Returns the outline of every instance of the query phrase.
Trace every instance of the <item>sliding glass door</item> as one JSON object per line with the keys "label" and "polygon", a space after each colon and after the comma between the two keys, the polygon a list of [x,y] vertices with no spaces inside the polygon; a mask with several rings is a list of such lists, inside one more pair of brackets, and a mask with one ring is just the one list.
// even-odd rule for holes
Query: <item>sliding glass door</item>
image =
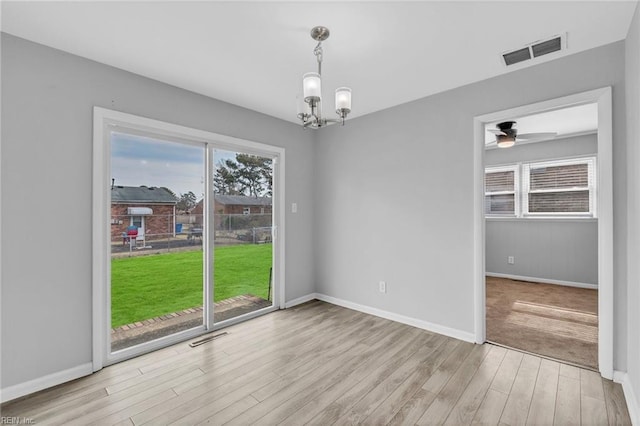
{"label": "sliding glass door", "polygon": [[214,283],[214,322],[218,323],[229,320],[273,306],[272,282],[273,278],[273,175],[272,159],[237,151],[215,150],[214,205],[211,225],[214,230],[214,251],[213,255]]}
{"label": "sliding glass door", "polygon": [[96,108],[94,144],[94,216],[102,225],[94,230],[94,369],[196,336],[280,308],[283,282],[283,242],[278,239],[278,231],[282,232],[283,211],[278,195],[283,178],[281,167],[285,150],[257,143],[235,139],[112,111]]}
{"label": "sliding glass door", "polygon": [[203,264],[203,237],[206,226],[202,212],[197,209],[204,199],[205,149],[203,145],[181,143],[113,131],[111,135],[110,237],[111,269],[110,300],[111,351],[115,352],[188,330],[203,326],[203,287],[206,281]]}

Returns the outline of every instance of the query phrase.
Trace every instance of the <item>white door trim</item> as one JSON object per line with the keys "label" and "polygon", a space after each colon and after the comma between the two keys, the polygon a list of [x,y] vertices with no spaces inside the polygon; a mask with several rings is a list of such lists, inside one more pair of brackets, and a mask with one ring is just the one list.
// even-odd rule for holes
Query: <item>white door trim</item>
{"label": "white door trim", "polygon": [[[94,106],[93,139],[93,160],[92,211],[93,215],[92,232],[93,265],[92,272],[92,363],[93,371],[97,371],[115,359],[108,356],[110,333],[107,318],[110,304],[108,286],[110,281],[108,264],[110,233],[110,194],[106,189],[110,187],[110,130],[117,127],[145,134],[151,134],[187,143],[194,143],[206,146],[208,171],[212,171],[213,148],[237,151],[256,155],[269,156],[274,159],[273,191],[276,202],[273,208],[273,225],[274,229],[273,248],[274,252],[273,279],[273,309],[284,308],[285,280],[285,182],[284,178],[285,160],[285,149],[283,148],[228,136]],[[147,349],[152,350],[178,342],[208,331],[204,325],[196,329],[189,330],[151,342]],[[117,360],[137,355],[141,352],[134,347],[132,354],[120,354]],[[212,311],[207,322],[209,329],[218,328],[212,326]],[[210,266],[207,274],[212,274]],[[263,309],[260,313],[270,311]]]}
{"label": "white door trim", "polygon": [[590,91],[474,117],[474,311],[474,330],[477,344],[486,340],[485,295],[485,229],[484,206],[484,157],[485,145],[484,124],[540,112],[560,109],[568,106],[592,103],[598,103],[598,118],[597,145],[598,153],[597,170],[598,192],[597,204],[598,218],[598,308],[599,317],[598,336],[598,350],[599,370],[602,376],[608,379],[613,379],[613,313],[614,309],[613,290],[614,285],[613,270],[613,178],[612,155],[612,91],[610,86]]}

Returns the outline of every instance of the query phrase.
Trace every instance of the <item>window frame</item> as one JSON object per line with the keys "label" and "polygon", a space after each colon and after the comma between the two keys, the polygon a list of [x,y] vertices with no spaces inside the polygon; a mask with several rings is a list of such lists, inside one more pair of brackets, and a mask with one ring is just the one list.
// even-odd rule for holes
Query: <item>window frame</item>
{"label": "window frame", "polygon": [[[485,219],[574,219],[580,220],[597,218],[597,155],[587,155],[574,157],[537,161],[529,161],[484,167],[484,196],[485,204],[487,195],[511,194],[511,191],[502,191],[486,192],[486,174],[514,170],[514,186],[515,190],[514,201],[514,214],[484,213]],[[544,190],[530,191],[530,169],[535,168],[571,165],[588,164],[588,186],[584,188],[561,188],[550,190]],[[555,192],[573,192],[585,189],[589,191],[589,212],[529,212],[529,193]]]}
{"label": "window frame", "polygon": [[[596,166],[596,156],[588,156],[565,159],[542,161],[537,161],[522,163],[521,169],[522,179],[522,217],[554,217],[577,218],[596,218],[597,195]],[[530,190],[530,177],[531,170],[536,168],[553,167],[577,165],[586,164],[588,172],[587,187],[559,188],[540,190]],[[589,196],[589,212],[529,212],[529,194],[534,193],[549,193],[568,192],[583,191],[587,189]]]}
{"label": "window frame", "polygon": [[[485,204],[486,202],[486,197],[493,195],[505,195],[514,194],[514,213],[486,213],[485,209],[485,217],[490,218],[515,218],[520,217],[520,180],[520,171],[519,173],[520,163],[507,165],[485,167],[484,177],[485,181],[484,188],[485,186],[484,196]],[[514,175],[514,186],[513,191],[498,191],[486,192],[486,178],[487,174],[504,172],[507,171],[513,171]]]}
{"label": "window frame", "polygon": [[[282,308],[286,307],[285,292],[285,251],[285,206],[285,148],[258,142],[237,138],[94,106],[93,111],[93,127],[92,242],[92,368],[94,372],[114,363],[168,346]],[[210,193],[209,202],[204,203],[206,217],[214,211],[213,193],[206,185],[212,185],[215,166],[214,161],[214,151],[218,149],[230,151],[239,150],[245,153],[272,158],[274,190],[272,241],[273,249],[272,306],[219,322],[214,322],[213,309],[203,315],[207,323],[199,327],[156,339],[150,342],[113,352],[110,345],[110,273],[110,208],[111,204],[110,183],[111,151],[110,136],[114,128],[135,135],[168,138],[172,141],[202,146],[206,149],[206,169],[205,192]],[[207,301],[213,301],[213,227],[209,226],[206,237],[204,274],[209,277],[205,291]]]}

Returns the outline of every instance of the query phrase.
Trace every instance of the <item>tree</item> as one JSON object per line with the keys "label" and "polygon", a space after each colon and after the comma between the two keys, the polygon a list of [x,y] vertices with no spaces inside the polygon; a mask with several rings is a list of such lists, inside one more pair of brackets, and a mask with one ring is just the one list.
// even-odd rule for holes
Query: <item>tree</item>
{"label": "tree", "polygon": [[271,160],[269,160],[269,167],[262,170],[262,175],[265,182],[266,190],[265,196],[271,197],[273,194],[272,188],[273,184],[273,176],[271,164]]}
{"label": "tree", "polygon": [[216,172],[214,178],[214,184],[215,192],[219,194],[232,195],[258,196],[272,196],[272,174],[271,159],[248,154],[237,153],[235,160],[227,159],[218,163]]}
{"label": "tree", "polygon": [[[228,195],[235,195],[239,194],[237,187],[236,177],[233,170],[236,163],[231,160],[218,162],[214,179],[214,192],[219,194]],[[231,167],[227,167],[227,162],[233,163]]]}
{"label": "tree", "polygon": [[194,207],[195,207],[197,203],[197,199],[195,194],[191,191],[187,192],[189,193],[181,194],[176,206],[178,210],[186,211],[190,211]]}
{"label": "tree", "polygon": [[260,157],[253,155],[237,153],[236,158],[238,166],[236,170],[236,178],[242,193],[246,195],[256,197],[261,196],[271,188],[268,184],[269,179],[264,177],[271,174],[271,159]]}

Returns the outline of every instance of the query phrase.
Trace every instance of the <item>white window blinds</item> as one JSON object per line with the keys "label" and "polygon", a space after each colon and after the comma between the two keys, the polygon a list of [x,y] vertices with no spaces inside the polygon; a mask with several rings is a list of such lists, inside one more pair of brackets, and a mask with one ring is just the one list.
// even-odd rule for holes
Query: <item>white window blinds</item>
{"label": "white window blinds", "polygon": [[556,162],[552,162],[525,164],[523,168],[526,195],[524,212],[530,214],[554,214],[593,215],[594,205],[594,158],[585,159]]}
{"label": "white window blinds", "polygon": [[509,216],[513,217],[544,216],[595,217],[596,198],[595,157],[571,159],[509,165],[485,168],[485,214],[489,217]]}
{"label": "white window blinds", "polygon": [[490,215],[505,215],[512,216],[516,214],[517,166],[508,166],[510,167],[490,168],[486,169],[485,178],[485,214]]}

